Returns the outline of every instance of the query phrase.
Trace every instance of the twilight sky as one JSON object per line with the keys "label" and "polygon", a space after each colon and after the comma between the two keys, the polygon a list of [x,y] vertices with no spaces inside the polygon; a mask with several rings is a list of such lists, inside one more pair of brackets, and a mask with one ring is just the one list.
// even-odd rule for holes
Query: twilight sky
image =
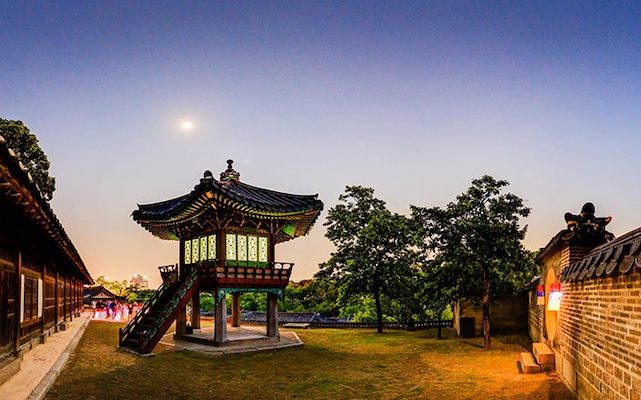
{"label": "twilight sky", "polygon": [[[410,205],[445,205],[479,176],[487,173],[511,182],[510,190],[526,199],[532,209],[526,246],[536,250],[563,226],[563,212],[578,212],[584,201],[594,201],[599,215],[613,215],[610,231],[619,235],[640,225],[641,73],[641,5],[598,2],[550,2],[543,4],[464,2],[243,2],[206,4],[202,2],[18,2],[1,0],[0,5],[0,117],[22,120],[37,134],[52,163],[57,188],[52,205],[94,277],[130,278],[133,273],[145,273],[154,287],[161,281],[156,266],[177,262],[178,244],[154,238],[130,219],[135,204],[160,201],[189,192],[207,168],[219,174],[231,157],[244,182],[291,193],[318,193],[329,209],[347,184],[373,186],[393,211],[407,213]],[[332,250],[322,226],[326,210],[310,235],[276,247],[276,260],[296,262],[293,280],[311,277]],[[187,133],[179,129],[182,120],[192,120],[196,128]]]}

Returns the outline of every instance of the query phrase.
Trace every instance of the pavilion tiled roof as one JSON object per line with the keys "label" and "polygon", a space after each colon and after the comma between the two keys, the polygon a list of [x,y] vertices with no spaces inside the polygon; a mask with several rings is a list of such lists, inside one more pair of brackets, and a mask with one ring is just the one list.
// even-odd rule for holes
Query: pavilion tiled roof
{"label": "pavilion tiled roof", "polygon": [[13,150],[9,148],[4,138],[0,135],[0,187],[3,193],[13,200],[15,204],[23,210],[25,215],[44,231],[49,238],[56,244],[66,259],[80,274],[84,279],[85,283],[91,284],[93,281],[83,261],[48,202],[44,198],[28,171],[18,159]]}
{"label": "pavilion tiled roof", "polygon": [[209,191],[245,206],[247,210],[257,214],[276,215],[298,213],[308,211],[322,211],[323,203],[318,199],[318,195],[299,195],[279,192],[246,184],[239,181],[222,182],[212,179],[204,179],[188,194],[162,202],[144,205],[138,205],[139,209],[134,211],[132,215],[135,220],[163,220],[181,216],[185,211],[205,193]]}
{"label": "pavilion tiled roof", "polygon": [[211,172],[206,171],[203,177],[190,193],[168,200],[152,204],[138,205],[138,209],[132,213],[132,218],[156,236],[165,239],[176,239],[175,226],[197,217],[209,209],[210,204],[234,210],[242,214],[258,219],[285,219],[301,222],[297,225],[295,236],[305,235],[318,217],[323,208],[323,202],[318,199],[318,195],[301,195],[280,192],[254,186],[240,182],[238,173],[231,168],[231,159],[227,170],[223,173],[220,180],[215,180]]}

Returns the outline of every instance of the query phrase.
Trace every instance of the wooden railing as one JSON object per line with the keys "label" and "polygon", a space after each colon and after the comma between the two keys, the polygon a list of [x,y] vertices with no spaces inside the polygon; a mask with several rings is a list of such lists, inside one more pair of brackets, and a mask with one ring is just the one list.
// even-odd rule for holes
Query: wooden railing
{"label": "wooden railing", "polygon": [[202,278],[207,279],[214,279],[219,282],[249,282],[260,283],[261,281],[267,283],[282,283],[286,284],[290,278],[294,263],[285,262],[263,263],[258,266],[248,266],[243,262],[223,260],[215,260],[217,261],[205,262],[197,267]]}
{"label": "wooden railing", "polygon": [[[151,351],[151,349],[146,349],[149,343],[152,339],[156,339],[154,343],[156,343],[161,339],[156,338],[156,335],[164,333],[173,321],[174,314],[180,306],[185,304],[191,297],[195,285],[197,284],[198,274],[196,270],[192,270],[185,276],[181,276],[179,285],[176,290],[177,292],[166,304],[160,313],[154,321],[152,326],[142,332],[140,347],[140,351]],[[152,347],[156,345],[153,343]]]}
{"label": "wooden railing", "polygon": [[178,267],[177,263],[172,265],[160,266],[157,268],[161,271],[160,272],[163,282],[168,281],[176,278],[178,273]]}
{"label": "wooden railing", "polygon": [[143,306],[129,322],[126,327],[119,330],[119,346],[122,346],[123,342],[137,324],[140,323],[144,315],[149,312],[152,308],[173,286],[177,280],[178,276],[177,274],[172,274],[168,276],[169,280],[164,280],[162,284]]}

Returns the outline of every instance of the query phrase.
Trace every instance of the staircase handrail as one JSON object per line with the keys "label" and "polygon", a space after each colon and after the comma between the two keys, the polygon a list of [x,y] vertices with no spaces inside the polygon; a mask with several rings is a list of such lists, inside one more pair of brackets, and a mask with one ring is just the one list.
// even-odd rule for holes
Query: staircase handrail
{"label": "staircase handrail", "polygon": [[163,282],[161,285],[147,301],[143,305],[143,306],[129,322],[125,327],[119,330],[119,345],[121,346],[123,342],[127,336],[136,325],[141,321],[143,317],[151,308],[167,291],[174,283],[177,279],[177,274],[171,276],[169,280]]}
{"label": "staircase handrail", "polygon": [[198,268],[194,267],[187,274],[185,278],[180,278],[180,285],[178,288],[178,296],[174,297],[171,303],[167,304],[163,312],[154,323],[154,325],[147,330],[143,331],[140,339],[139,348],[143,349],[147,344],[156,334],[158,330],[164,323],[169,316],[174,312],[181,300],[194,284],[198,277],[199,272]]}

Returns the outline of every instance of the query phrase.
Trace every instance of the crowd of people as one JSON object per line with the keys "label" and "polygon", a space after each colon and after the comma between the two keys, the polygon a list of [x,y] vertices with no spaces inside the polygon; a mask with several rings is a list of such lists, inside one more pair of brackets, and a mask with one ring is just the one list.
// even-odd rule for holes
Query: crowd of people
{"label": "crowd of people", "polygon": [[112,301],[102,302],[92,301],[92,319],[103,320],[123,321],[127,321],[134,317],[135,315],[140,309],[143,306],[137,302],[132,303],[122,302],[116,300]]}

